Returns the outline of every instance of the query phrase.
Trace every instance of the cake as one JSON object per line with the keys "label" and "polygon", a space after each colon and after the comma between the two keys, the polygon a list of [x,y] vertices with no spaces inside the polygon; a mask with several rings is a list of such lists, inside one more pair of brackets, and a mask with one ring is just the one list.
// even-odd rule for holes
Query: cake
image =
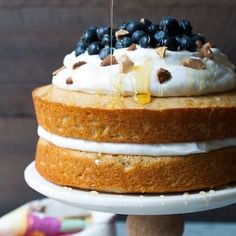
{"label": "cake", "polygon": [[123,23],[118,30],[112,30],[108,27],[91,27],[84,32],[74,51],[66,56],[62,67],[53,73],[52,84],[36,88],[33,92],[33,98],[38,124],[39,140],[37,146],[35,162],[37,171],[46,179],[58,185],[75,187],[81,189],[120,193],[158,193],[181,192],[216,188],[236,181],[236,79],[233,66],[223,53],[211,42],[207,42],[202,34],[198,33],[193,34],[190,22],[186,20],[178,21],[171,17],[166,17],[157,24],[145,19]]}

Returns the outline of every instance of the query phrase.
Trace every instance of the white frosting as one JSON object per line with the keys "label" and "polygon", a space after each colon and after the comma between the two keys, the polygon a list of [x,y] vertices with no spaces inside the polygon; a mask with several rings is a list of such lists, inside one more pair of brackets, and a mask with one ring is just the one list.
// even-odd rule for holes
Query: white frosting
{"label": "white frosting", "polygon": [[185,155],[201,153],[206,153],[211,151],[220,149],[230,147],[236,146],[236,137],[224,139],[225,140],[217,140],[205,142],[174,143],[164,144],[138,144],[122,143],[100,142],[90,141],[86,140],[63,137],[47,132],[46,130],[39,126],[38,129],[38,135],[45,140],[59,147],[76,150],[91,152],[112,154],[135,155],[160,156],[164,156],[168,155],[172,156],[179,155]]}
{"label": "white frosting", "polygon": [[[217,48],[213,48],[214,60],[204,58],[203,61],[206,65],[206,69],[198,70],[182,66],[183,61],[192,57],[199,57],[199,52],[179,51],[175,52],[171,51],[167,51],[166,55],[163,59],[156,53],[155,49],[145,49],[138,47],[138,49],[134,51],[127,51],[127,49],[118,49],[114,50],[114,55],[119,62],[125,54],[133,61],[135,66],[144,66],[145,61],[151,61],[152,63],[151,72],[148,79],[150,86],[150,95],[159,97],[166,96],[188,96],[208,94],[210,93],[226,91],[236,87],[236,80],[234,70],[234,66],[228,61],[226,56]],[[64,58],[64,64],[65,68],[53,77],[52,83],[56,86],[63,89],[91,93],[100,93],[109,94],[114,93],[117,88],[118,87],[113,85],[119,83],[120,89],[124,95],[135,95],[134,72],[120,75],[119,69],[119,65],[116,65],[101,67],[101,61],[98,55],[90,56],[87,52],[77,57],[75,56],[75,52],[73,52]],[[160,68],[166,69],[171,73],[172,78],[162,84],[160,84],[157,78],[157,72]],[[86,64],[74,70],[72,69],[74,64],[80,61],[86,61]],[[73,84],[66,84],[66,80],[70,76],[73,80]]]}

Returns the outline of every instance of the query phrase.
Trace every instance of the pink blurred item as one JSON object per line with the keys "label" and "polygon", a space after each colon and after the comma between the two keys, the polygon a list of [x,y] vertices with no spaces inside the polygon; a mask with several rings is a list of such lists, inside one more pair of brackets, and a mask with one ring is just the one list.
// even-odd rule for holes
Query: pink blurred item
{"label": "pink blurred item", "polygon": [[28,203],[8,214],[0,218],[0,235],[3,236],[95,236],[115,236],[115,231],[113,222],[114,214],[92,212],[83,210],[65,205],[49,199],[42,199],[44,200],[35,201]]}

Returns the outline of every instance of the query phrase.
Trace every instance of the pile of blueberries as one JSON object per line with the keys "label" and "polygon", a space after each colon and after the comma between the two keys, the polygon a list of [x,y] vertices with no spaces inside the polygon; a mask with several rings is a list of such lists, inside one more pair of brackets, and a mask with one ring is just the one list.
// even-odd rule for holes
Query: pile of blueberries
{"label": "pile of blueberries", "polygon": [[[159,24],[154,23],[147,19],[143,19],[139,21],[129,21],[120,25],[119,29],[113,30],[111,34],[111,28],[107,26],[101,27],[91,27],[86,30],[83,34],[79,42],[77,43],[75,52],[77,56],[81,55],[87,50],[89,55],[99,55],[100,58],[103,59],[116,49],[122,48],[126,48],[130,46],[134,43],[139,45],[143,48],[155,48],[161,46],[166,46],[169,50],[174,51],[181,50],[185,50],[193,52],[197,50],[196,41],[200,41],[203,45],[206,41],[205,38],[201,33],[193,34],[191,25],[189,21],[185,20],[178,21],[172,17],[166,17],[161,20]],[[121,29],[128,31],[129,33],[123,36],[116,39],[115,32]]]}

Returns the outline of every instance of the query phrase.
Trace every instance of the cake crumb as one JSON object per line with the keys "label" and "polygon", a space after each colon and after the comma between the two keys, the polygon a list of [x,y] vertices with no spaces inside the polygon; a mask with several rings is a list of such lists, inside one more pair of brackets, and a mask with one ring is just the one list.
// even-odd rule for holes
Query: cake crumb
{"label": "cake crumb", "polygon": [[187,200],[190,194],[187,192],[186,191],[183,195],[185,205],[188,205],[188,200]]}
{"label": "cake crumb", "polygon": [[102,162],[100,160],[96,159],[95,162],[96,165],[98,165]]}
{"label": "cake crumb", "polygon": [[212,198],[208,197],[208,194],[204,191],[200,191],[199,193],[204,199],[206,204],[208,205],[211,199]]}
{"label": "cake crumb", "polygon": [[183,195],[183,197],[188,197],[190,194],[187,192],[186,191]]}
{"label": "cake crumb", "polygon": [[94,195],[95,196],[100,194],[96,191],[90,191],[89,193],[90,195]]}
{"label": "cake crumb", "polygon": [[71,191],[74,190],[70,187],[65,186],[61,188],[64,188],[62,189],[67,191]]}
{"label": "cake crumb", "polygon": [[199,194],[203,196],[204,195],[205,197],[206,193],[205,191],[200,191]]}
{"label": "cake crumb", "polygon": [[210,189],[209,194],[215,194],[215,190],[211,190]]}
{"label": "cake crumb", "polygon": [[163,199],[161,203],[162,206],[165,206],[166,205],[164,201],[165,196],[163,195],[158,196],[162,199]]}

